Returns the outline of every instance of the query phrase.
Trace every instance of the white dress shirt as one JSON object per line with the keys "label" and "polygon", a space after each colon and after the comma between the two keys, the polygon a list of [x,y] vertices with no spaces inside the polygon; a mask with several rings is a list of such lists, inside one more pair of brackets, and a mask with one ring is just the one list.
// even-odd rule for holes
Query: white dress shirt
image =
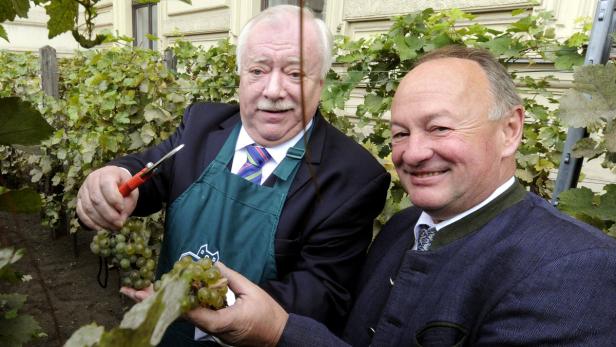
{"label": "white dress shirt", "polygon": [[[301,139],[304,134],[310,127],[312,123],[312,119],[307,123],[305,128],[292,138],[280,144],[273,147],[265,147],[272,158],[263,165],[262,170],[261,184],[263,184],[285,157],[289,148],[295,145]],[[245,147],[256,143],[250,136],[242,125],[236,142],[234,155],[231,170],[232,174],[237,174],[241,168],[246,163],[247,157],[247,149]]]}

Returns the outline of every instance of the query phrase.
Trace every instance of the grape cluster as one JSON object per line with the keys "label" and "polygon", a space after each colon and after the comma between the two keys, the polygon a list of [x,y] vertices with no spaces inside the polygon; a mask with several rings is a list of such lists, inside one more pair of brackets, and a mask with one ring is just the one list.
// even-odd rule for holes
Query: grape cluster
{"label": "grape cluster", "polygon": [[214,266],[212,261],[208,258],[203,258],[195,262],[191,256],[184,256],[174,264],[173,269],[167,274],[163,275],[163,278],[155,283],[155,290],[159,287],[162,280],[163,282],[166,276],[178,275],[184,280],[189,281],[190,285],[190,290],[188,296],[183,299],[181,304],[181,308],[183,312],[189,311],[198,305],[212,309],[219,309],[227,306],[226,298],[226,294],[228,290],[227,283],[227,279],[223,278],[218,268]]}
{"label": "grape cluster", "polygon": [[130,287],[139,290],[147,287],[154,281],[154,272],[156,265],[153,248],[148,245],[150,237],[149,233],[141,222],[136,220],[131,220],[125,224],[119,233],[114,233],[104,230],[99,231],[93,238],[90,247],[93,253],[109,259],[112,265],[120,269],[120,277],[122,286]]}

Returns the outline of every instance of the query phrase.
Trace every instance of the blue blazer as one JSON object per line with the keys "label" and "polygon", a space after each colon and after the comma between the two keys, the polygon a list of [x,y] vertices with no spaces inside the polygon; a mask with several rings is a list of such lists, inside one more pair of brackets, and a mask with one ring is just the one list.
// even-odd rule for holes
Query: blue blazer
{"label": "blue blazer", "polygon": [[[422,211],[416,208],[409,208],[394,216],[383,229],[371,247],[360,282],[359,296],[352,310],[342,338],[335,337],[323,326],[307,318],[291,314],[282,338],[280,346],[339,346],[348,344],[357,346],[616,346],[616,241],[595,228],[564,215],[536,195],[528,193],[518,202],[502,211],[484,225],[460,238],[453,238],[428,252],[410,251],[414,241],[412,229]],[[459,222],[472,224],[473,214]]]}
{"label": "blue blazer", "polygon": [[[314,118],[314,127],[308,146],[309,150],[296,175],[288,194],[275,236],[275,255],[279,279],[262,285],[288,311],[312,317],[325,323],[334,330],[340,329],[350,308],[358,274],[365,258],[365,253],[372,236],[373,221],[383,208],[390,179],[389,175],[370,153],[329,124],[318,112]],[[170,138],[142,153],[134,154],[115,160],[110,164],[125,167],[134,174],[148,162],[154,162],[174,147],[183,143],[185,147],[161,167],[160,173],[139,188],[139,200],[134,215],[143,216],[159,211],[166,204],[170,204],[196,180],[218,153],[232,129],[240,122],[239,105],[195,103],[186,109],[181,125]],[[265,184],[271,184],[275,176],[271,176]]]}

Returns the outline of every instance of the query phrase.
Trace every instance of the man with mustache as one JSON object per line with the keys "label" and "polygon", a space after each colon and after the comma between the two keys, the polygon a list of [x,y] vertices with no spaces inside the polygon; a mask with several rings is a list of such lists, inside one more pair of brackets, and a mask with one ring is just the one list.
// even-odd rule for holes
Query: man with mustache
{"label": "man with mustache", "polygon": [[515,154],[523,134],[524,114],[522,103],[508,72],[485,50],[453,46],[433,51],[424,56],[400,83],[392,103],[391,120],[393,161],[400,179],[414,206],[398,213],[386,224],[373,243],[360,278],[357,297],[342,334],[336,337],[323,325],[309,318],[285,311],[260,289],[227,267],[219,265],[238,299],[233,306],[217,311],[198,308],[188,314],[197,325],[235,345],[289,346],[613,346],[616,341],[616,309],[616,242],[601,231],[561,213],[543,199],[525,190],[515,179]]}
{"label": "man with mustache", "polygon": [[[153,148],[115,160],[87,176],[78,194],[77,211],[82,222],[93,229],[119,229],[129,215],[144,216],[166,207],[165,233],[157,271],[158,276],[169,271],[182,254],[219,258],[262,287],[287,310],[311,317],[336,330],[350,309],[352,292],[372,234],[373,221],[383,207],[390,179],[388,174],[366,150],[331,126],[319,113],[318,105],[326,74],[331,65],[331,35],[324,23],[307,10],[302,10],[303,26],[300,39],[300,7],[286,5],[269,8],[252,19],[243,29],[238,39],[237,62],[240,76],[239,105],[194,103],[186,111],[181,125],[171,137]],[[154,162],[181,143],[186,147],[161,167],[160,172],[124,199],[117,187],[150,162]],[[163,341],[167,345],[188,346],[201,335],[193,326],[184,321],[174,325]],[[124,288],[123,292],[137,300],[145,298],[149,291],[135,291]]]}

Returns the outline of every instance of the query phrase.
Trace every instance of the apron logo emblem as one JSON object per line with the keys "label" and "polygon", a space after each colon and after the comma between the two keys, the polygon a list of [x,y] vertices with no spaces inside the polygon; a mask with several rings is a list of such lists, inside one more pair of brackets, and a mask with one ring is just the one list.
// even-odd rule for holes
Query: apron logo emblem
{"label": "apron logo emblem", "polygon": [[182,257],[187,256],[191,256],[193,259],[198,260],[207,257],[215,263],[219,260],[219,251],[213,252],[212,254],[212,252],[208,250],[208,244],[203,244],[199,249],[196,255],[195,253],[189,251],[181,254],[179,258],[181,259]]}

